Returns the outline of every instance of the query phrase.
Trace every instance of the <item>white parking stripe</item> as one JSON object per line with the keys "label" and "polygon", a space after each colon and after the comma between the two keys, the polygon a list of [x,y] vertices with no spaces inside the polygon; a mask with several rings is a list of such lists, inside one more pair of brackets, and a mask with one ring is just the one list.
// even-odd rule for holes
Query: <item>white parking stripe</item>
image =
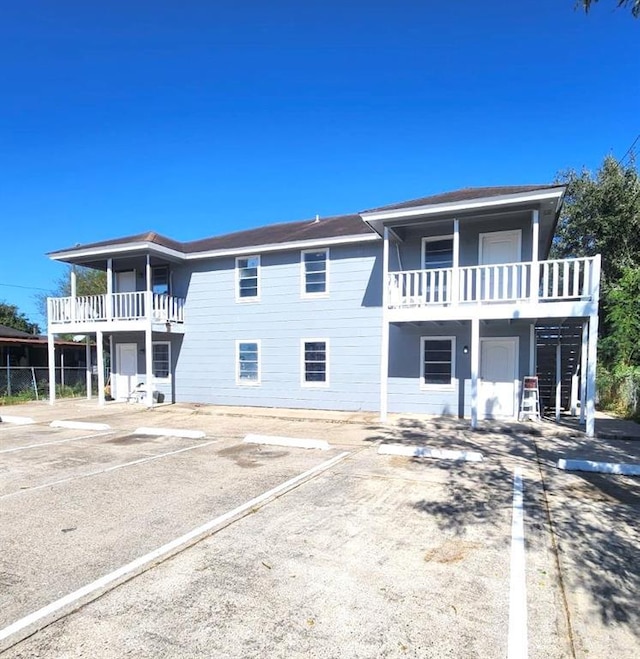
{"label": "white parking stripe", "polygon": [[280,496],[293,489],[306,480],[330,468],[350,455],[350,452],[343,452],[337,456],[320,464],[273,488],[220,516],[171,541],[110,573],[80,588],[11,624],[0,631],[0,642],[36,623],[49,624],[56,618],[51,618],[54,614],[71,605],[78,605],[80,600],[88,601],[100,591],[105,592],[107,586],[133,577],[196,541],[205,537],[217,528],[222,528],[239,516]]}
{"label": "white parking stripe", "polygon": [[510,576],[510,597],[508,643],[508,659],[526,659],[528,653],[527,626],[526,581],[524,531],[523,484],[521,470],[517,468],[514,473],[513,490],[513,508]]}
{"label": "white parking stripe", "polygon": [[29,449],[64,443],[97,437],[101,437],[115,434],[114,430],[109,432],[105,432],[95,433],[78,437],[61,440],[57,440],[57,441],[40,443],[0,450],[0,454],[14,452]]}
{"label": "white parking stripe", "polygon": [[165,457],[204,447],[214,443],[214,441],[210,441],[203,444],[200,444],[153,456],[146,457],[125,463],[102,469],[96,470],[82,474],[73,476],[20,490],[12,493],[0,496],[0,500],[22,494],[83,478],[110,472],[127,467],[153,461]]}

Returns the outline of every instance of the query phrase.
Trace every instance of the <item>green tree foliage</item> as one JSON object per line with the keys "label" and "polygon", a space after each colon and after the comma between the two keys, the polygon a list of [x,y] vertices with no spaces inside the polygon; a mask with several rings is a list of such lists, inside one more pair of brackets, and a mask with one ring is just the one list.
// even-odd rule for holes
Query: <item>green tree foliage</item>
{"label": "green tree foliage", "polygon": [[[88,268],[76,267],[76,293],[78,296],[91,295],[97,295],[105,293],[107,289],[106,278],[106,272]],[[59,277],[54,283],[54,288],[48,293],[36,295],[38,309],[43,318],[47,319],[47,297],[66,297],[71,295],[71,266],[69,266],[65,274]]]}
{"label": "green tree foliage", "polygon": [[599,388],[601,401],[619,411],[637,417],[640,413],[640,177],[633,159],[626,165],[619,164],[612,156],[607,156],[595,175],[585,170],[578,172],[570,170],[561,174],[560,179],[568,186],[564,205],[552,247],[552,257],[561,258],[602,254],[602,267],[599,335]]}
{"label": "green tree foliage", "polygon": [[[630,6],[632,15],[637,19],[640,15],[640,0],[617,0],[617,7],[625,7]],[[598,0],[581,0],[580,4],[584,7],[585,12],[588,12],[591,7],[594,3],[598,2]]]}
{"label": "green tree foliage", "polygon": [[17,306],[8,304],[4,302],[0,302],[0,324],[9,327],[32,334],[40,334],[40,327],[35,323],[31,323],[25,315],[24,313],[20,312]]}

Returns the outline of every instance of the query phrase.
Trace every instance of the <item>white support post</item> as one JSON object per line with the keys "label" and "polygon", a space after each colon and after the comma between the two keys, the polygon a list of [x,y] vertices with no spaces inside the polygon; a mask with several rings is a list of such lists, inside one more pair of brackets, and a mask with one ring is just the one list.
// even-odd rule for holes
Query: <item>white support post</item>
{"label": "white support post", "polygon": [[107,262],[107,269],[106,273],[107,285],[107,295],[106,314],[107,320],[111,320],[113,316],[113,259],[108,257]]}
{"label": "white support post", "polygon": [[480,348],[479,332],[480,322],[478,317],[471,319],[471,353],[470,357],[471,371],[471,428],[476,429],[478,425],[478,380],[479,376]]}
{"label": "white support post", "polygon": [[70,276],[70,280],[71,304],[71,318],[74,322],[76,318],[77,300],[76,302],[77,292],[77,280],[76,267],[74,264],[71,269]]}
{"label": "white support post", "polygon": [[586,417],[587,379],[587,363],[588,341],[588,331],[589,325],[588,321],[584,321],[582,328],[582,339],[581,352],[580,375],[580,424],[584,426]]}
{"label": "white support post", "polygon": [[113,373],[113,362],[115,358],[114,351],[114,339],[113,334],[109,334],[109,379],[110,395],[112,399],[114,399],[113,392],[114,394]]}
{"label": "white support post", "polygon": [[64,348],[62,345],[60,348],[60,355],[61,385],[61,389],[63,389],[65,385],[65,372],[64,374],[65,369],[64,352]]}
{"label": "white support post", "polygon": [[535,327],[535,323],[531,323],[530,328],[530,336],[529,359],[529,371],[528,375],[532,376],[536,376],[537,372],[537,348]]}
{"label": "white support post", "polygon": [[578,366],[575,371],[572,375],[571,382],[570,407],[570,413],[572,417],[578,416],[577,415],[578,389],[579,389],[579,379],[580,377],[578,372],[579,368]]}
{"label": "white support post", "polygon": [[145,331],[145,368],[146,374],[145,378],[146,386],[145,406],[149,408],[153,408],[153,356],[152,329],[150,325]]}
{"label": "white support post", "polygon": [[588,437],[595,437],[595,407],[596,385],[597,350],[598,330],[598,315],[596,313],[590,317],[589,324],[587,367],[586,409],[586,433]]}
{"label": "white support post", "polygon": [[560,340],[556,346],[556,377],[555,400],[555,417],[556,423],[560,421],[561,393],[562,370],[561,363],[561,343]]}
{"label": "white support post", "polygon": [[85,339],[85,351],[86,373],[86,379],[87,399],[92,399],[92,377],[91,354],[91,350],[90,335],[87,335]]}
{"label": "white support post", "polygon": [[381,351],[380,358],[380,421],[384,423],[387,419],[388,407],[388,374],[389,352],[389,324],[387,314],[388,314],[389,272],[389,230],[385,226],[383,236],[384,240],[383,244],[382,305]]}
{"label": "white support post", "polygon": [[532,216],[531,220],[532,224],[532,251],[531,262],[530,285],[530,297],[532,302],[537,302],[538,297],[539,279],[539,212],[537,209],[532,211]]}
{"label": "white support post", "polygon": [[55,336],[49,328],[48,335],[48,364],[49,386],[49,402],[52,406],[55,401],[55,391],[56,393],[55,384]]}
{"label": "white support post", "polygon": [[452,279],[452,289],[450,297],[452,305],[458,304],[460,297],[460,282],[459,259],[459,221],[457,218],[453,220],[453,253],[452,266],[453,270]]}
{"label": "white support post", "polygon": [[96,333],[97,370],[98,380],[98,399],[99,405],[105,405],[105,394],[104,389],[105,385],[104,370],[103,338],[103,332],[99,329]]}

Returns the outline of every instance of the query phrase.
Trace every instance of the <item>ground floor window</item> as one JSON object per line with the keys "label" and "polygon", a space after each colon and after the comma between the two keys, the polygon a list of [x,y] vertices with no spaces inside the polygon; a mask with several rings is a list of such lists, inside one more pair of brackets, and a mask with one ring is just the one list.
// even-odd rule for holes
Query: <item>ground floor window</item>
{"label": "ground floor window", "polygon": [[455,337],[421,337],[421,386],[428,387],[440,387],[453,386],[455,374]]}
{"label": "ground floor window", "polygon": [[329,378],[328,367],[328,340],[302,340],[302,384],[305,386],[324,386],[328,385]]}
{"label": "ground floor window", "polygon": [[170,342],[154,342],[152,347],[153,349],[152,370],[154,378],[162,378],[167,379],[170,375]]}
{"label": "ground floor window", "polygon": [[237,365],[236,374],[236,384],[245,384],[255,385],[260,383],[260,341],[236,341],[236,361]]}

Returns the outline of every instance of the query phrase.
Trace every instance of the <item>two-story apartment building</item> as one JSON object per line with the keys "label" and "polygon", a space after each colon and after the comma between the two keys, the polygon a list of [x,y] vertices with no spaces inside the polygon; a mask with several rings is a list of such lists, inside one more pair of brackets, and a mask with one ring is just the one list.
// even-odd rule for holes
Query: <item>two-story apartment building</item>
{"label": "two-story apartment building", "polygon": [[[151,233],[70,248],[49,254],[58,261],[107,271],[107,294],[77,297],[73,273],[71,297],[49,299],[49,351],[54,355],[54,335],[64,333],[95,335],[99,364],[103,364],[103,345],[109,343],[112,396],[125,401],[139,384],[144,384],[148,406],[159,400],[215,404],[349,410],[376,410],[383,420],[389,411],[468,416],[474,428],[480,418],[517,417],[522,378],[536,373],[536,323],[572,319],[582,325],[580,397],[589,435],[593,430],[600,257],[551,261],[547,259],[565,188],[553,185],[465,189],[348,215],[273,225],[196,241],[182,243]],[[101,403],[103,398],[103,369],[99,367]]]}

